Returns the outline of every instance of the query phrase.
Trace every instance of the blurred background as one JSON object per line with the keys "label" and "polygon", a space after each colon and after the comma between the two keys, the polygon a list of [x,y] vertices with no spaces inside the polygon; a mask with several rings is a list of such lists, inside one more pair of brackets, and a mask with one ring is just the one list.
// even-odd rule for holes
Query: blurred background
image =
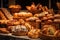
{"label": "blurred background", "polygon": [[54,10],[58,10],[56,3],[59,2],[60,2],[60,0],[0,0],[0,8],[4,8],[2,7],[7,8],[8,8],[9,5],[13,4],[17,4],[21,5],[23,10],[27,9],[25,7],[25,6],[33,4],[31,3],[34,2],[36,4],[40,3],[41,4],[48,7],[49,8],[53,8]]}

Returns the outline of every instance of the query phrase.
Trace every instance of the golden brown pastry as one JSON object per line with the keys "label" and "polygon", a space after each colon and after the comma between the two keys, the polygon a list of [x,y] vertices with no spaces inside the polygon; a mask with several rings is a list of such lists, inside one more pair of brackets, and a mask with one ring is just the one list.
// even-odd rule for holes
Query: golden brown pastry
{"label": "golden brown pastry", "polygon": [[0,24],[8,24],[6,23],[10,20],[0,20]]}
{"label": "golden brown pastry", "polygon": [[30,12],[34,11],[38,10],[37,9],[34,3],[32,3],[31,6],[26,6],[26,7]]}
{"label": "golden brown pastry", "polygon": [[31,18],[27,18],[26,21],[27,22],[31,25],[36,28],[39,28],[39,25],[41,21],[39,18],[35,17],[29,17]]}
{"label": "golden brown pastry", "polygon": [[12,20],[13,18],[13,17],[9,11],[5,8],[1,8],[2,12],[3,10],[4,15],[4,17],[5,15],[8,20]]}
{"label": "golden brown pastry", "polygon": [[2,11],[0,9],[0,16],[2,20],[7,20],[7,19],[4,15]]}
{"label": "golden brown pastry", "polygon": [[10,5],[9,8],[21,8],[21,6],[19,5]]}
{"label": "golden brown pastry", "polygon": [[24,25],[26,22],[22,19],[17,20],[20,22],[20,25]]}
{"label": "golden brown pastry", "polygon": [[9,5],[9,8],[12,14],[20,12],[21,8],[21,6],[19,5]]}
{"label": "golden brown pastry", "polygon": [[57,19],[60,18],[60,14],[55,14],[54,17],[55,18]]}
{"label": "golden brown pastry", "polygon": [[38,14],[33,15],[36,17],[43,17],[47,15],[49,13],[45,11]]}
{"label": "golden brown pastry", "polygon": [[14,18],[23,19],[28,18],[34,15],[31,14],[33,13],[25,12],[19,12],[21,13],[16,13],[14,14]]}
{"label": "golden brown pastry", "polygon": [[54,19],[55,24],[56,23],[60,23],[60,19]]}
{"label": "golden brown pastry", "polygon": [[12,34],[20,36],[24,36],[27,35],[28,29],[24,26],[26,25],[18,25],[14,26],[9,26],[8,29]]}
{"label": "golden brown pastry", "polygon": [[56,33],[55,31],[54,36],[59,37],[60,37],[60,30],[56,30]]}
{"label": "golden brown pastry", "polygon": [[0,28],[0,33],[9,33],[9,31],[5,28]]}
{"label": "golden brown pastry", "polygon": [[27,22],[25,22],[25,25],[26,27],[29,31],[34,28],[34,27]]}
{"label": "golden brown pastry", "polygon": [[28,33],[28,37],[33,38],[39,38],[40,34],[40,29],[31,29]]}
{"label": "golden brown pastry", "polygon": [[17,25],[21,24],[20,23],[19,21],[15,20],[9,20],[7,23],[8,26]]}
{"label": "golden brown pastry", "polygon": [[56,28],[52,25],[44,25],[42,29],[43,34],[50,35],[54,35],[55,31],[56,33]]}

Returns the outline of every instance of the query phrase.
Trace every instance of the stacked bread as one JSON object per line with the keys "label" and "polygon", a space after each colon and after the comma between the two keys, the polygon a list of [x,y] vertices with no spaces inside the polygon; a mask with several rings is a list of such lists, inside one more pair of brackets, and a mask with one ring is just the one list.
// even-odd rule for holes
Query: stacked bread
{"label": "stacked bread", "polygon": [[[0,9],[3,11],[3,13],[0,13],[1,14],[1,16],[4,16],[4,17],[2,17],[4,20],[0,20],[0,24],[5,24],[7,27],[1,28],[0,31],[1,33],[12,33],[12,35],[18,35],[18,36],[27,36],[31,38],[38,38],[42,36],[42,33],[43,35],[47,35],[47,36],[56,36],[56,37],[60,37],[60,29],[59,29],[59,26],[55,26],[60,23],[60,14],[54,14],[53,10],[48,9],[47,6],[43,6],[41,4],[36,5],[33,3],[31,6],[26,6],[27,9],[28,10],[28,12],[19,12],[18,14],[16,11],[14,11],[15,9],[12,11],[14,13],[13,16],[8,12],[8,10],[6,10],[5,8]],[[12,5],[9,8],[18,8],[21,9],[21,7],[19,5]],[[2,14],[4,14],[4,15],[2,15]],[[5,16],[7,16],[5,17]],[[5,11],[4,10],[5,10]],[[58,35],[58,36],[57,36]]]}

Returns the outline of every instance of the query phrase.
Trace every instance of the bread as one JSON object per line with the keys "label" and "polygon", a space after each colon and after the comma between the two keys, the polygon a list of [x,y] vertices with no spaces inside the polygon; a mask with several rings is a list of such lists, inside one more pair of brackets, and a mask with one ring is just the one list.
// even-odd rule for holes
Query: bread
{"label": "bread", "polygon": [[0,28],[0,33],[4,33],[8,34],[10,32],[5,28]]}
{"label": "bread", "polygon": [[15,20],[9,20],[7,23],[8,26],[17,25],[21,24],[20,23],[19,21]]}
{"label": "bread", "polygon": [[10,20],[0,20],[0,23],[3,24],[8,24],[6,23]]}
{"label": "bread", "polygon": [[26,6],[26,8],[30,11],[36,11],[36,7],[34,3],[32,3],[31,6]]}
{"label": "bread", "polygon": [[45,11],[43,12],[41,12],[40,14],[36,14],[33,16],[38,17],[43,17],[49,13]]}
{"label": "bread", "polygon": [[18,25],[14,26],[9,26],[9,28],[8,28],[12,33],[14,35],[23,36],[27,35],[28,29],[23,25]]}
{"label": "bread", "polygon": [[33,16],[32,13],[24,12],[19,12],[21,13],[16,13],[14,14],[14,18],[23,19],[29,18],[29,17]]}
{"label": "bread", "polygon": [[1,8],[1,9],[6,17],[7,17],[8,20],[12,20],[13,18],[13,17],[9,11],[5,8]]}
{"label": "bread", "polygon": [[0,11],[0,16],[2,20],[7,20],[7,19],[3,13],[4,12]]}
{"label": "bread", "polygon": [[27,22],[25,22],[25,25],[28,30],[29,31],[34,28],[34,27]]}
{"label": "bread", "polygon": [[54,17],[55,19],[59,19],[60,18],[60,14],[55,14]]}
{"label": "bread", "polygon": [[54,35],[55,31],[56,33],[56,28],[54,26],[50,25],[44,25],[42,29],[42,33],[48,35]]}
{"label": "bread", "polygon": [[36,28],[39,28],[39,23],[40,25],[41,20],[38,19],[40,18],[34,17],[29,17],[31,18],[27,18],[26,21],[27,22],[31,25]]}
{"label": "bread", "polygon": [[60,19],[54,19],[55,24],[56,23],[60,23]]}
{"label": "bread", "polygon": [[16,13],[20,12],[21,8],[21,6],[19,5],[9,5],[10,12],[13,14]]}
{"label": "bread", "polygon": [[55,31],[54,36],[59,37],[60,37],[60,30],[56,30],[56,33]]}
{"label": "bread", "polygon": [[28,37],[33,38],[39,38],[40,34],[40,29],[31,29],[28,33]]}

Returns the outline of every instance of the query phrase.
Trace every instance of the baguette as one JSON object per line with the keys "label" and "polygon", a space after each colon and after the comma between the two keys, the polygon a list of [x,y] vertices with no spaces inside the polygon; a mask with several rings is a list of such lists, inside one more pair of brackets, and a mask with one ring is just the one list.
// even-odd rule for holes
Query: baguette
{"label": "baguette", "polygon": [[3,8],[1,9],[5,15],[9,20],[13,19],[13,17],[10,13],[6,8]]}
{"label": "baguette", "polygon": [[0,18],[1,16],[2,20],[6,20],[7,19],[2,12],[1,10],[0,12]]}

